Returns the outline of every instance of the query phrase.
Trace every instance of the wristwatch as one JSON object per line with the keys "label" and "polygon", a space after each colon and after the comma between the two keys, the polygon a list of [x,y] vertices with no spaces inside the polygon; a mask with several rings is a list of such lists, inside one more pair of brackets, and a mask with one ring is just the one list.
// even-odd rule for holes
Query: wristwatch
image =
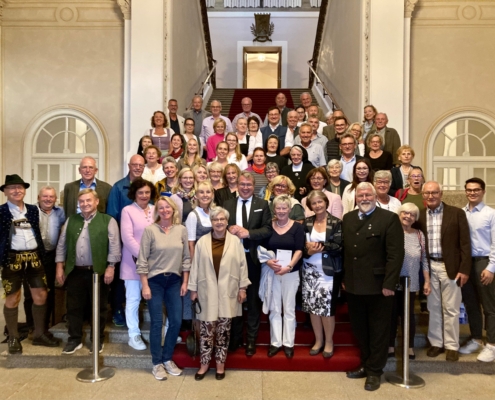
{"label": "wristwatch", "polygon": [[115,268],[115,262],[109,262],[108,265],[109,266],[113,268]]}

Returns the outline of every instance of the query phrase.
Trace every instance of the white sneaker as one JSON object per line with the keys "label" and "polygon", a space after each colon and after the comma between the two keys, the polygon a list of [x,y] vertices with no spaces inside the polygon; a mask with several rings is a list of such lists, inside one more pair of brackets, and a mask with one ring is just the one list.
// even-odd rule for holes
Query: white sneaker
{"label": "white sneaker", "polygon": [[179,335],[176,340],[177,345],[178,344],[182,342],[182,337]]}
{"label": "white sneaker", "polygon": [[167,378],[166,372],[163,364],[158,364],[153,366],[152,372],[156,380],[166,380]]}
{"label": "white sneaker", "polygon": [[459,352],[461,354],[471,354],[479,351],[483,349],[483,345],[473,339],[470,339],[467,343],[460,347]]}
{"label": "white sneaker", "polygon": [[174,363],[175,362],[171,360],[166,362],[163,365],[165,368],[168,374],[176,376],[181,376],[183,371],[180,368],[176,367],[178,366]]}
{"label": "white sneaker", "polygon": [[487,362],[493,362],[495,359],[495,346],[488,344],[486,344],[486,345],[478,356],[477,359],[478,361]]}
{"label": "white sneaker", "polygon": [[141,337],[141,335],[136,335],[136,336],[129,338],[128,345],[134,349],[137,350],[146,350],[147,347],[146,346]]}

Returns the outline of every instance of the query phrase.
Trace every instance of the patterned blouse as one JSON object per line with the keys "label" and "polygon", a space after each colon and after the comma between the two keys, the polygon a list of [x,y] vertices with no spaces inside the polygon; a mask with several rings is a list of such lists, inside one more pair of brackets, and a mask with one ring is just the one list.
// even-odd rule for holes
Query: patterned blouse
{"label": "patterned blouse", "polygon": [[417,292],[419,289],[419,274],[421,266],[422,266],[423,271],[429,271],[429,266],[427,260],[425,246],[425,237],[421,231],[415,231],[411,233],[404,232],[405,242],[405,254],[400,276],[409,276],[411,280],[410,292]]}

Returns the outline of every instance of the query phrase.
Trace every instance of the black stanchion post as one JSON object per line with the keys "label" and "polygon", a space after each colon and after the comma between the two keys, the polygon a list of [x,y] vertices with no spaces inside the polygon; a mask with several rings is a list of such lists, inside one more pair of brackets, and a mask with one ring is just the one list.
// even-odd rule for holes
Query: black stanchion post
{"label": "black stanchion post", "polygon": [[394,385],[406,388],[419,388],[425,386],[425,381],[420,377],[411,373],[409,369],[409,355],[408,351],[409,345],[409,334],[410,320],[411,316],[409,311],[410,309],[410,277],[406,276],[404,279],[404,291],[403,334],[403,372],[402,376],[398,373],[394,373],[386,374],[386,380],[390,383]]}
{"label": "black stanchion post", "polygon": [[92,353],[93,365],[91,369],[84,369],[78,373],[76,379],[82,382],[91,383],[103,381],[109,379],[115,375],[115,371],[114,368],[106,367],[99,370],[99,351],[100,331],[99,320],[100,298],[99,294],[100,290],[99,285],[99,275],[95,272],[93,275],[93,322],[92,326],[93,330]]}

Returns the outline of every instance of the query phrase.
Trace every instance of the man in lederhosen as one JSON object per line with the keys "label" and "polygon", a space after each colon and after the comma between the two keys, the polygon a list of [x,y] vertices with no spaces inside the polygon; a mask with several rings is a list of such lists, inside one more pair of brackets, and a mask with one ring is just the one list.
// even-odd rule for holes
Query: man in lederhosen
{"label": "man in lederhosen", "polygon": [[42,261],[45,255],[44,247],[39,226],[39,212],[37,206],[25,204],[23,200],[30,185],[14,174],[6,176],[5,183],[0,188],[7,198],[7,203],[0,206],[0,263],[2,267],[2,283],[6,297],[4,308],[4,316],[9,334],[8,343],[8,349],[10,354],[22,353],[22,346],[19,339],[18,326],[18,307],[21,297],[21,289],[24,279],[28,283],[33,300],[32,311],[34,326],[32,345],[52,347],[58,347],[58,341],[45,334],[45,322],[47,291],[47,283]]}

